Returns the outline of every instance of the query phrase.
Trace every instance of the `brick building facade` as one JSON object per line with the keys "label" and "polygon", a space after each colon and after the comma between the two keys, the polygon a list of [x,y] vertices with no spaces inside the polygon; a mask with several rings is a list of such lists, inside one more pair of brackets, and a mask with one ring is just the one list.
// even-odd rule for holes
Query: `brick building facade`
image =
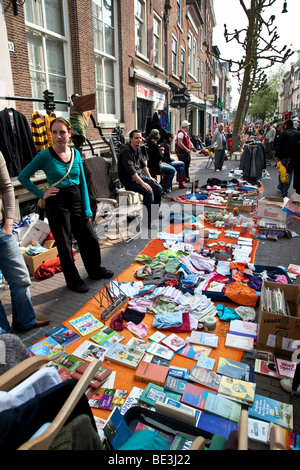
{"label": "brick building facade", "polygon": [[[30,97],[42,99],[44,89],[51,89],[56,99],[62,102],[56,106],[56,113],[68,114],[69,109],[66,104],[72,94],[85,95],[96,92],[96,107],[92,112],[95,120],[108,135],[115,126],[120,126],[125,134],[135,127],[146,133],[147,124],[156,111],[165,127],[175,132],[179,129],[181,120],[187,118],[192,122],[191,133],[204,135],[213,126],[214,118],[213,104],[206,97],[212,94],[213,59],[206,51],[206,45],[212,53],[212,36],[215,20],[212,0],[50,0],[27,0],[22,5],[13,0],[2,0],[3,6],[2,19],[10,49],[8,62],[14,97]],[[30,123],[32,113],[37,110],[45,112],[42,101],[9,101],[0,99],[1,110],[4,106],[12,106],[25,115]],[[100,140],[98,130],[89,122],[86,136],[93,142]],[[184,108],[173,104],[177,93],[187,98]],[[3,87],[2,97],[12,94],[7,80]]]}

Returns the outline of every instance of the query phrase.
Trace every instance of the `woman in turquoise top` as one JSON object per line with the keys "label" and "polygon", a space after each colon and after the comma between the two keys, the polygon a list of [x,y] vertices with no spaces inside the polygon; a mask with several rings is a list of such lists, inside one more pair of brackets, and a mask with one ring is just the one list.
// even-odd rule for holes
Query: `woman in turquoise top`
{"label": "woman in turquoise top", "polygon": [[51,130],[53,141],[53,146],[39,152],[29,164],[19,174],[18,179],[24,187],[38,197],[46,200],[46,214],[52,234],[56,243],[63,273],[68,287],[74,291],[83,293],[87,292],[88,288],[80,276],[74,262],[72,247],[72,234],[75,238],[86,270],[91,279],[102,279],[112,277],[114,273],[101,266],[101,256],[99,244],[91,223],[92,212],[90,206],[88,191],[80,153],[75,149],[74,161],[70,171],[63,181],[55,186],[47,188],[45,192],[38,188],[30,179],[37,170],[44,170],[49,186],[57,182],[67,173],[71,160],[71,149],[68,144],[71,138],[71,127],[69,121],[63,118],[57,118],[51,122]]}

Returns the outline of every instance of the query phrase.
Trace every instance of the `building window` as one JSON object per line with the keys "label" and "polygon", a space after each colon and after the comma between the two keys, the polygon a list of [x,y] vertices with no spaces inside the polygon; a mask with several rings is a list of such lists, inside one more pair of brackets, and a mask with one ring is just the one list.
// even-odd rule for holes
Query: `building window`
{"label": "building window", "polygon": [[181,48],[181,81],[184,83],[186,83],[186,53],[184,48]]}
{"label": "building window", "polygon": [[153,39],[154,59],[154,63],[159,66],[162,66],[162,24],[161,19],[157,16],[155,14],[153,21]]}
{"label": "building window", "polygon": [[96,84],[96,92],[98,113],[102,115],[110,115],[115,119],[117,114],[116,107],[116,85],[118,78],[116,69],[117,59],[116,43],[115,39],[116,29],[116,21],[114,4],[114,0],[92,0],[93,29],[95,58]]}
{"label": "building window", "polygon": [[190,75],[194,78],[196,78],[197,58],[197,42],[191,32],[189,32],[188,37],[188,71]]}
{"label": "building window", "polygon": [[147,55],[147,48],[146,46],[147,42],[147,38],[146,9],[146,2],[143,0],[135,0],[135,47],[136,51],[146,57]]}
{"label": "building window", "polygon": [[[65,101],[67,101],[68,94],[67,89],[66,64],[67,43],[66,26],[63,19],[67,17],[65,3],[61,0],[39,0],[35,1],[28,1],[24,4],[27,41],[29,60],[29,65],[32,93],[33,97],[42,97],[44,90],[48,89],[54,92],[55,99]],[[56,104],[56,111],[67,111],[67,106],[60,104]]]}
{"label": "building window", "polygon": [[172,37],[172,74],[176,76],[177,76],[178,72],[178,45],[177,40],[173,35]]}
{"label": "building window", "polygon": [[200,82],[201,82],[201,62],[199,58],[198,57],[197,64],[197,81]]}
{"label": "building window", "polygon": [[177,0],[177,24],[180,25],[181,25],[182,8],[182,0]]}

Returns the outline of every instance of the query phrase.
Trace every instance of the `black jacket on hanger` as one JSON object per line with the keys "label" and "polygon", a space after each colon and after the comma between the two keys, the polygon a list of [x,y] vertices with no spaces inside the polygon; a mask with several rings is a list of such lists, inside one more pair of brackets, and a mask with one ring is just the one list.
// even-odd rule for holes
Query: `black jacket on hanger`
{"label": "black jacket on hanger", "polygon": [[10,177],[17,176],[20,172],[33,158],[38,153],[35,145],[29,125],[25,116],[21,113],[12,108],[6,108],[0,112],[0,150],[4,156]]}

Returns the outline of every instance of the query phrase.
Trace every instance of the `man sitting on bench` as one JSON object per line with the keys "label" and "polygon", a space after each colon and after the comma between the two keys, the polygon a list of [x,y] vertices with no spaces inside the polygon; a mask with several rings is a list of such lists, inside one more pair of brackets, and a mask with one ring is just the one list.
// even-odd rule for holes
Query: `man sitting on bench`
{"label": "man sitting on bench", "polygon": [[157,209],[160,206],[162,193],[162,188],[158,183],[155,178],[152,177],[147,166],[147,156],[141,152],[141,147],[143,141],[141,132],[137,130],[132,130],[129,135],[129,143],[124,146],[120,153],[118,161],[118,171],[121,184],[128,190],[139,193],[143,196],[143,204],[147,212],[143,219],[144,223],[147,223],[148,229],[156,228],[152,221],[155,216],[152,212],[152,205],[155,204]]}

